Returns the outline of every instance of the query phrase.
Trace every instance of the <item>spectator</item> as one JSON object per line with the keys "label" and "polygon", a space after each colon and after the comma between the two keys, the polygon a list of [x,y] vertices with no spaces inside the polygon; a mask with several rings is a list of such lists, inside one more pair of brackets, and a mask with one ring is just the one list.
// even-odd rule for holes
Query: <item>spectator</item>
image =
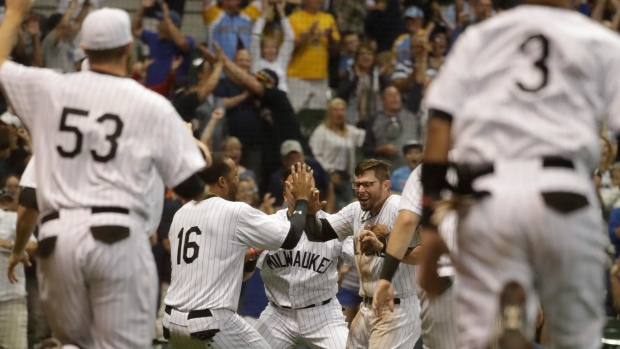
{"label": "spectator", "polygon": [[470,9],[473,14],[473,20],[467,20],[457,25],[454,31],[453,31],[450,43],[451,47],[457,39],[461,33],[463,33],[469,25],[479,23],[492,16],[493,10],[492,0],[469,0]]}
{"label": "spectator", "polygon": [[404,13],[405,33],[399,36],[394,42],[392,50],[393,50],[394,60],[397,62],[404,62],[410,58],[410,48],[412,45],[411,38],[423,33],[424,12],[418,6],[409,6]]}
{"label": "spectator", "polygon": [[346,102],[338,98],[331,101],[328,105],[325,121],[315,129],[310,138],[310,144],[316,159],[327,172],[331,174],[331,181],[335,195],[335,209],[339,210],[349,204],[354,199],[354,193],[351,187],[350,183],[353,177],[353,173],[356,162],[356,148],[363,146],[366,131],[346,124]]}
{"label": "spectator", "polygon": [[615,206],[620,206],[620,185],[620,163],[617,163],[611,166],[609,173],[611,174],[611,182],[609,186],[603,187],[598,186],[598,193],[600,197],[601,204],[603,211],[603,216],[608,220],[610,213]]}
{"label": "spectator", "polygon": [[[14,173],[21,174],[24,170],[31,153],[32,146],[28,132],[22,127],[21,122],[18,117],[7,112],[6,112],[0,116],[0,129],[4,131],[8,141],[9,145],[7,152],[7,156],[4,161],[0,160],[0,163],[4,162],[5,168],[8,173]],[[6,175],[7,173],[0,173],[0,177]]]}
{"label": "spectator", "polygon": [[423,154],[423,146],[421,142],[417,140],[411,140],[406,142],[402,149],[403,155],[407,164],[394,170],[390,177],[391,181],[391,185],[390,190],[399,194],[403,192],[404,187],[410,175],[421,162]]}
{"label": "spectator", "polygon": [[434,78],[441,68],[444,62],[447,49],[447,37],[445,31],[436,31],[431,34],[430,40],[431,50],[428,59],[426,74],[427,78]]}
{"label": "spectator", "polygon": [[294,139],[303,143],[306,154],[312,155],[310,148],[303,138],[297,118],[286,93],[279,89],[279,79],[277,74],[269,69],[263,69],[252,76],[248,74],[246,70],[228,59],[220,50],[218,55],[224,60],[225,73],[232,79],[240,84],[243,88],[247,89],[256,100],[255,105],[259,108],[264,127],[264,133],[265,139],[262,140],[262,172],[258,176],[264,180],[258,184],[262,191],[266,189],[269,182],[265,180],[280,166],[277,160],[280,146],[286,139]]}
{"label": "spectator", "polygon": [[143,20],[145,9],[155,7],[155,0],[143,0],[141,7],[137,11],[133,23],[133,32],[135,36],[140,37],[143,42],[149,47],[149,57],[153,60],[152,64],[148,66],[147,71],[146,85],[147,87],[163,83],[169,75],[173,60],[177,56],[183,56],[183,62],[176,72],[177,77],[182,78],[187,76],[191,65],[195,44],[192,38],[184,35],[180,30],[181,21],[181,17],[176,11],[170,11],[166,3],[161,4],[162,12],[157,12],[159,20],[156,28],[157,32],[150,31],[143,28]]}
{"label": "spectator", "polygon": [[207,35],[211,51],[215,48],[211,44],[216,43],[221,46],[227,57],[233,58],[238,51],[243,49],[245,50],[249,49],[251,41],[251,35],[253,28],[253,22],[261,15],[262,5],[259,0],[254,0],[245,8],[241,9],[241,0],[221,0],[219,6],[215,0],[204,0],[203,5],[203,16],[204,22],[208,27],[208,33]]}
{"label": "spectator", "polygon": [[[171,63],[171,66],[167,78],[162,83],[146,87],[149,89],[160,94],[166,98],[170,96],[172,88],[174,84],[177,70],[183,62],[183,57],[174,57]],[[132,78],[141,84],[146,86],[147,74],[148,68],[153,62],[153,60],[148,59],[144,61],[137,61],[132,64],[131,75]]]}
{"label": "spectator", "polygon": [[89,1],[92,7],[92,9],[98,9],[102,7],[103,7],[105,0],[58,0],[58,5],[57,12],[60,13],[64,13],[70,8],[71,4],[71,3],[76,2],[80,5],[82,5],[87,1]]}
{"label": "spectator", "polygon": [[66,73],[75,71],[73,56],[75,48],[74,39],[81,29],[82,23],[89,11],[90,5],[90,1],[85,1],[80,12],[72,24],[71,19],[78,6],[77,1],[72,1],[67,11],[63,14],[54,14],[48,18],[46,25],[48,33],[42,43],[43,62],[45,67]]}
{"label": "spectator", "polygon": [[26,19],[25,19],[16,44],[12,53],[12,56],[14,61],[27,66],[38,67],[43,67],[43,56],[41,43],[40,16],[33,13]]}
{"label": "spectator", "polygon": [[609,188],[611,185],[611,169],[615,156],[613,153],[612,146],[611,142],[605,137],[601,135],[600,139],[601,145],[601,154],[599,167],[595,170],[594,175],[598,177],[600,182],[600,188]]}
{"label": "spectator", "polygon": [[[201,110],[197,110],[198,113],[202,113],[212,109],[211,115],[208,117],[208,121],[199,137],[200,141],[208,146],[209,149],[218,149],[222,149],[226,133],[226,129],[225,122],[220,122],[224,117],[226,112],[222,105],[214,108],[214,104],[210,102],[206,102],[201,106],[205,107]],[[200,129],[200,124],[198,129],[192,126],[194,133]],[[215,98],[211,95],[210,97]],[[195,121],[196,119],[191,120]]]}
{"label": "spectator", "polygon": [[378,46],[376,51],[381,52],[392,49],[393,43],[402,33],[404,29],[400,0],[377,0],[375,6],[372,6],[366,18],[365,28],[366,34],[377,42]]}
{"label": "spectator", "polygon": [[226,138],[223,143],[222,150],[225,154],[229,156],[235,163],[238,175],[241,181],[246,180],[250,180],[255,181],[256,176],[253,171],[246,168],[240,164],[240,159],[241,161],[243,147],[242,144],[237,137],[232,136]]}
{"label": "spectator", "polygon": [[329,14],[320,11],[323,4],[323,0],[306,0],[303,5],[303,10],[290,15],[290,21],[295,33],[295,50],[287,71],[289,82],[289,94],[293,108],[297,112],[302,109],[324,109],[327,103],[329,50],[334,47],[341,39],[334,18]]}
{"label": "spectator", "polygon": [[359,35],[354,32],[343,32],[342,35],[342,51],[340,55],[339,63],[338,68],[338,74],[340,78],[344,77],[348,69],[353,66],[356,53],[360,45]]}
{"label": "spectator", "polygon": [[[27,333],[28,312],[27,308],[24,266],[20,264],[16,268],[17,283],[11,284],[8,279],[4,274],[0,279],[0,348],[24,349],[28,348]],[[0,189],[0,269],[7,270],[10,253],[15,237],[17,214],[14,209],[15,204],[11,193],[4,189]],[[31,237],[26,248],[28,254],[32,257],[37,245],[35,238]]]}
{"label": "spectator", "polygon": [[358,36],[364,34],[364,25],[367,14],[367,7],[363,0],[331,0],[331,12],[335,14],[339,30],[341,33],[348,32],[357,34]]}
{"label": "spectator", "polygon": [[320,200],[327,200],[329,208],[324,211],[333,211],[333,198],[328,198],[330,190],[330,184],[329,175],[315,159],[305,156],[303,149],[299,141],[295,140],[287,140],[280,146],[280,152],[282,164],[279,169],[274,172],[270,177],[269,192],[274,199],[275,197],[274,207],[281,207],[284,201],[283,194],[284,189],[281,182],[281,178],[284,168],[288,168],[299,162],[304,162],[311,167],[314,172],[315,187],[320,191]]}
{"label": "spectator", "polygon": [[20,176],[14,173],[11,173],[2,178],[1,186],[12,195],[12,204],[6,207],[11,211],[17,211],[18,201],[21,191],[21,187],[19,186],[20,180]]}
{"label": "spectator", "polygon": [[620,313],[620,258],[617,258],[612,266],[610,270],[610,281],[612,294],[613,304],[614,309],[615,307],[616,312]]}
{"label": "spectator", "polygon": [[267,21],[272,15],[272,7],[267,7],[254,25],[250,49],[252,56],[252,72],[256,73],[263,69],[269,69],[275,72],[278,76],[280,82],[278,88],[284,92],[288,92],[287,77],[286,71],[293,54],[295,37],[290,21],[285,12],[285,5],[284,1],[280,1],[275,4],[280,20],[280,24],[284,33],[282,46],[278,48],[278,43],[275,38],[262,35]]}
{"label": "spectator", "polygon": [[430,22],[424,33],[414,36],[411,42],[410,53],[409,59],[398,62],[392,75],[392,80],[395,87],[404,95],[406,103],[406,108],[412,112],[417,113],[420,107],[427,80],[426,76],[428,60],[428,44],[429,36],[434,28],[434,23]]}
{"label": "spectator", "polygon": [[372,157],[387,162],[394,168],[398,168],[405,165],[405,161],[400,151],[407,140],[415,137],[420,139],[420,122],[412,113],[403,108],[401,96],[398,90],[391,85],[384,90],[382,100],[384,109],[371,119],[367,126],[364,146],[365,156]]}
{"label": "spectator", "polygon": [[344,75],[340,81],[339,87],[337,92],[338,96],[348,103],[347,118],[347,123],[355,125],[361,128],[365,128],[367,121],[381,109],[381,92],[389,83],[389,79],[380,74],[380,69],[376,63],[376,54],[373,45],[365,43],[360,45],[355,55],[354,64],[346,70]]}
{"label": "spectator", "polygon": [[[262,144],[265,139],[263,130],[264,126],[264,122],[261,117],[253,99],[249,98],[250,94],[244,86],[237,83],[229,77],[225,77],[219,81],[213,93],[216,96],[222,98],[226,111],[226,117],[229,135],[237,137],[243,145],[244,149],[240,163],[245,167],[253,171],[256,175],[260,177],[262,155]],[[250,76],[251,62],[251,57],[249,51],[245,50],[239,50],[235,55],[234,64],[243,70],[245,76]],[[260,182],[260,178],[256,179]]]}

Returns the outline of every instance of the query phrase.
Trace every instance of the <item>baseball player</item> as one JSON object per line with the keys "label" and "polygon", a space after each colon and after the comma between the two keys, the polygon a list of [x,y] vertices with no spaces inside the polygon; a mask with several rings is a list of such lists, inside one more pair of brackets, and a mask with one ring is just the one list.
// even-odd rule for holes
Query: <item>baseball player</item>
{"label": "baseball player", "polygon": [[[131,79],[125,79],[128,59],[132,45],[129,14],[119,9],[103,9],[91,12],[85,20],[82,29],[82,47],[89,58],[90,70],[72,74],[62,75],[46,69],[29,68],[7,61],[12,42],[24,17],[29,13],[30,1],[8,0],[6,16],[0,27],[0,82],[14,111],[31,132],[37,157],[36,176],[38,209],[41,213],[38,258],[38,276],[43,304],[54,333],[64,343],[76,345],[82,348],[149,348],[153,337],[157,292],[155,266],[145,228],[149,214],[149,206],[143,203],[148,200],[153,176],[157,176],[183,198],[203,199],[206,192],[203,182],[195,173],[206,165],[205,158],[190,138],[181,119],[167,100],[147,90]],[[22,257],[24,244],[31,232],[17,236],[10,262],[15,265]]]}
{"label": "baseball player", "polygon": [[[458,251],[455,261],[458,285],[455,289],[459,313],[459,348],[487,348],[497,333],[504,348],[526,348],[532,338],[539,297],[545,312],[551,348],[599,348],[603,323],[604,272],[606,239],[601,233],[601,215],[591,177],[600,155],[598,138],[600,122],[604,122],[617,134],[620,130],[620,93],[617,64],[620,58],[620,39],[617,34],[570,10],[570,2],[563,0],[531,0],[465,31],[459,39],[426,96],[430,112],[426,152],[421,177],[424,193],[422,245],[429,246],[420,274],[426,288],[437,291],[437,279],[433,272],[441,248],[432,217],[434,203],[444,187],[451,139],[459,152],[456,164],[459,174],[459,190],[476,198],[467,211],[459,217]],[[389,281],[403,253],[402,248],[394,246],[388,250],[383,278]]]}
{"label": "baseball player", "polygon": [[404,265],[397,271],[395,279],[396,299],[395,312],[384,311],[378,316],[374,315],[371,308],[372,298],[383,262],[383,252],[378,252],[368,255],[362,253],[363,246],[361,237],[368,235],[367,227],[381,224],[391,230],[397,215],[401,196],[390,194],[389,165],[376,159],[366,159],[356,166],[354,180],[351,185],[355,190],[358,201],[347,206],[338,213],[323,219],[309,220],[309,225],[305,231],[310,241],[328,241],[336,238],[341,241],[352,234],[355,239],[355,258],[360,278],[360,295],[363,299],[360,309],[350,328],[347,348],[413,348],[421,334],[420,313],[420,303],[417,295],[420,289],[416,280],[416,267],[412,265]]}
{"label": "baseball player", "polygon": [[[265,251],[261,254],[257,265],[264,283],[270,306],[263,311],[255,327],[274,349],[285,348],[292,348],[300,342],[313,348],[344,349],[347,341],[348,328],[342,308],[336,296],[338,276],[337,267],[339,258],[343,259],[346,264],[354,265],[353,250],[348,254],[343,250],[343,246],[337,239],[324,243],[311,242],[303,235],[297,246],[291,250],[280,249]],[[294,200],[289,188],[284,186],[286,181],[292,182],[291,169],[285,169],[281,177],[282,184],[285,189],[283,194],[289,208],[275,212],[275,217],[284,222],[294,213]],[[316,217],[325,218],[327,214],[319,210]]]}
{"label": "baseball player", "polygon": [[[447,253],[441,256],[437,272],[445,287],[441,295],[436,297],[429,296],[423,289],[419,294],[421,305],[421,312],[423,348],[428,349],[442,348],[447,349],[456,349],[458,333],[457,321],[456,302],[453,292],[452,285],[455,272],[450,257]],[[419,165],[408,178],[401,199],[398,216],[394,225],[388,245],[407,243],[418,233],[418,225],[422,211],[422,185],[420,180],[421,168]],[[443,240],[446,244],[444,251],[453,253],[455,249],[455,234],[457,217],[455,212],[451,211],[442,221],[439,230]],[[387,281],[382,279],[378,284],[373,299],[373,309],[378,316],[383,309],[378,305],[378,300],[383,296],[382,292],[393,292],[393,290],[388,290],[390,285]],[[412,262],[418,265],[421,248],[416,251],[418,258]],[[456,180],[455,173],[450,172],[451,182]]]}
{"label": "baseball player", "polygon": [[203,348],[210,345],[216,348],[271,348],[264,338],[236,313],[241,287],[242,277],[250,278],[257,263],[255,259],[244,264],[244,255],[251,246],[267,250],[292,249],[297,245],[303,233],[312,185],[312,171],[307,173],[305,164],[298,163],[292,173],[292,185],[289,189],[295,202],[293,213],[288,220],[282,220],[275,216],[269,216],[243,202],[234,202],[239,181],[234,160],[222,153],[214,153],[212,165],[200,174],[214,195],[201,202],[191,201],[181,208],[174,217],[170,230],[172,273],[171,283],[165,300],[164,335],[169,341],[173,348]]}

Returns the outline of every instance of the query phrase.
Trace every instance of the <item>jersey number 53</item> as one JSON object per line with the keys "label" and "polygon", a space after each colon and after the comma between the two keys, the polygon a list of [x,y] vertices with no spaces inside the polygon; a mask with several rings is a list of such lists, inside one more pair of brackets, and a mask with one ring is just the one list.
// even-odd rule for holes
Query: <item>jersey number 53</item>
{"label": "jersey number 53", "polygon": [[[83,133],[78,127],[68,125],[68,121],[71,116],[80,117],[88,117],[89,111],[70,108],[64,108],[62,114],[60,122],[59,131],[73,133],[75,136],[75,144],[73,149],[66,149],[58,145],[56,148],[60,156],[66,158],[73,158],[82,152],[83,142]],[[102,124],[108,122],[113,122],[115,127],[113,132],[105,137],[110,146],[107,153],[100,154],[94,150],[90,150],[91,155],[95,161],[105,163],[115,158],[118,145],[118,139],[122,132],[124,124],[118,115],[108,113],[103,115],[96,119],[96,122]]]}

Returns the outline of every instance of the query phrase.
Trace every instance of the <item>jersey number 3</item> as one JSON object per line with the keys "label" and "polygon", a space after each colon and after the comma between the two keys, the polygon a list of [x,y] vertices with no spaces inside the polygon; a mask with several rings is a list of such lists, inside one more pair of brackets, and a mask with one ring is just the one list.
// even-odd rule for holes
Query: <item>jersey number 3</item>
{"label": "jersey number 3", "polygon": [[[184,228],[182,228],[178,235],[177,265],[181,264],[181,256],[182,254],[183,261],[187,264],[191,264],[194,260],[198,258],[200,248],[198,244],[194,241],[189,241],[191,233],[196,233],[196,235],[201,235],[201,230],[195,226],[190,228],[184,233]],[[192,250],[191,258],[189,255],[189,250]]]}
{"label": "jersey number 3", "polygon": [[[89,111],[69,108],[64,108],[62,114],[59,129],[60,132],[69,132],[74,134],[76,140],[74,148],[70,150],[65,149],[59,145],[56,148],[61,157],[68,158],[73,158],[81,153],[83,144],[83,134],[78,127],[68,125],[69,116],[72,115],[82,117],[88,117]],[[90,153],[95,161],[104,163],[114,159],[118,146],[118,142],[117,141],[122,132],[124,124],[118,115],[110,114],[105,114],[97,119],[96,122],[102,124],[108,122],[114,123],[115,128],[112,134],[107,135],[106,138],[110,145],[108,153],[100,154],[91,149]]]}
{"label": "jersey number 3", "polygon": [[542,89],[547,85],[549,76],[549,70],[547,65],[547,61],[549,54],[549,40],[543,34],[537,34],[529,37],[526,41],[521,44],[520,49],[521,52],[525,52],[526,48],[534,41],[539,41],[541,47],[541,51],[540,58],[534,62],[534,67],[539,70],[542,76],[541,81],[538,85],[534,87],[530,87],[526,86],[521,82],[517,82],[517,86],[522,90],[528,92],[536,92]]}

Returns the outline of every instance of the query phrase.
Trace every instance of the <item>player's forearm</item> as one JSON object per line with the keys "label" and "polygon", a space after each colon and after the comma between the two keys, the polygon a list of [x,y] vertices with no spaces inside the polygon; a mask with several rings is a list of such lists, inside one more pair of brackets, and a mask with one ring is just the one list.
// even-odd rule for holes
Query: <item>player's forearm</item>
{"label": "player's forearm", "polygon": [[20,12],[14,11],[9,8],[6,11],[4,19],[0,26],[0,67],[8,58],[12,50],[13,44],[19,32],[22,23],[25,16]]}
{"label": "player's forearm", "polygon": [[408,210],[401,210],[396,220],[388,241],[386,252],[400,260],[404,258],[414,236],[415,230],[420,220],[420,216]]}
{"label": "player's forearm", "polygon": [[424,157],[423,162],[428,163],[448,163],[448,153],[450,149],[451,139],[451,115],[438,111],[432,110],[429,116],[427,132],[427,137]]}
{"label": "player's forearm", "polygon": [[292,249],[296,246],[304,232],[304,227],[305,227],[307,218],[308,202],[307,200],[296,200],[294,209],[294,213],[289,217],[290,227],[288,234],[281,246],[282,249]]}
{"label": "player's forearm", "polygon": [[314,215],[309,215],[306,220],[306,224],[304,228],[307,237],[309,241],[314,242],[324,242],[339,238],[336,232],[326,219],[319,219]]}
{"label": "player's forearm", "polygon": [[616,310],[620,310],[620,277],[617,275],[612,275],[611,274],[610,279],[612,294],[612,300],[614,307]]}
{"label": "player's forearm", "polygon": [[18,215],[16,227],[16,234],[15,241],[13,247],[13,253],[17,255],[21,255],[25,251],[32,233],[36,227],[37,222],[39,215],[39,211],[19,205],[18,208]]}

